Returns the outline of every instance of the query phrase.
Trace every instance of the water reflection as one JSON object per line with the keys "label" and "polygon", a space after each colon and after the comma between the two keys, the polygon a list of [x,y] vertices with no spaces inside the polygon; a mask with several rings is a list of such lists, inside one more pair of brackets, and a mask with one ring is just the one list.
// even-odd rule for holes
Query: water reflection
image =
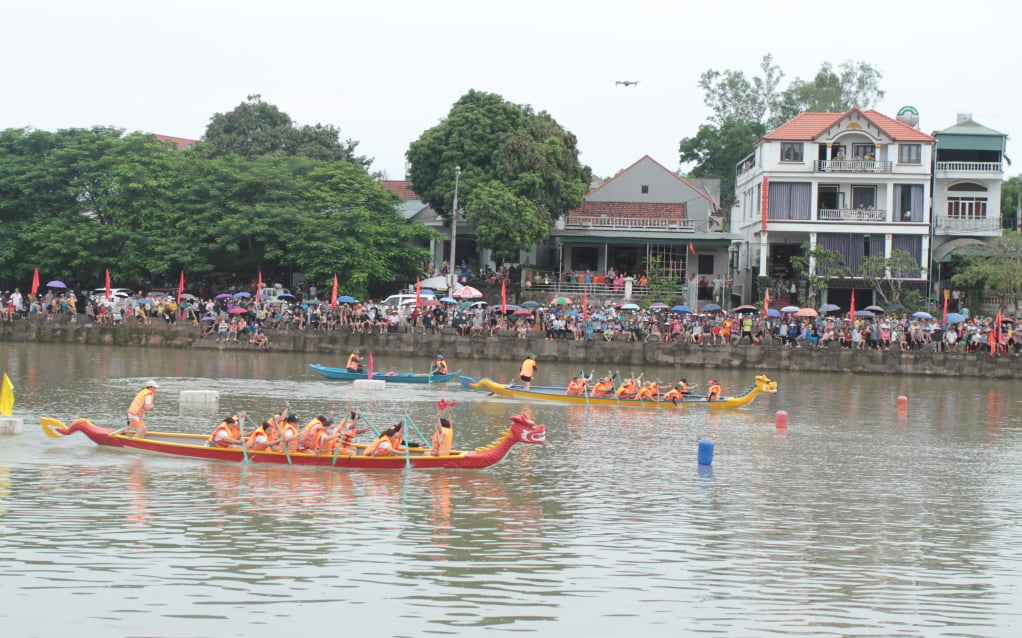
{"label": "water reflection", "polygon": [[[269,415],[289,399],[304,418],[362,406],[378,426],[410,414],[421,426],[432,422],[438,397],[456,400],[457,446],[474,447],[494,441],[513,413],[523,411],[548,426],[548,446],[517,446],[503,463],[484,471],[349,471],[264,465],[234,465],[135,455],[98,448],[81,436],[52,441],[29,428],[21,437],[0,437],[0,588],[16,603],[0,608],[0,627],[12,635],[267,635],[335,627],[370,635],[472,634],[476,629],[549,635],[859,635],[1014,636],[1022,609],[1016,588],[1022,553],[1021,421],[1010,382],[785,374],[780,393],[739,411],[713,411],[697,406],[665,410],[529,404],[466,393],[456,388],[396,389],[364,394],[307,376],[303,358],[261,353],[268,366],[214,353],[128,351],[5,344],[0,361],[5,370],[17,370],[18,412],[63,417],[117,415],[145,376],[161,379],[157,427],[180,430],[176,391],[206,387],[220,389],[222,407]],[[708,436],[716,442],[712,466],[697,465],[698,440]],[[204,432],[211,418],[193,414],[183,425]],[[480,372],[494,377],[507,363],[479,364]],[[544,364],[544,375],[572,374],[570,367]],[[787,430],[774,427],[778,408],[790,413]],[[908,411],[898,412],[897,396],[909,396]]]}

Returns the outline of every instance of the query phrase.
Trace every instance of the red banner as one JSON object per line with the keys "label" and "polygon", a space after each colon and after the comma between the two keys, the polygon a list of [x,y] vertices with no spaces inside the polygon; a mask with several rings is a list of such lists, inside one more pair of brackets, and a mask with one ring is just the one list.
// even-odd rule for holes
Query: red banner
{"label": "red banner", "polygon": [[263,282],[262,278],[261,271],[258,271],[257,286],[256,301],[257,303],[261,301],[261,291],[263,287]]}
{"label": "red banner", "polygon": [[40,285],[40,281],[38,268],[35,268],[31,287],[30,291],[30,295],[33,297],[37,295]]}
{"label": "red banner", "polygon": [[501,295],[501,312],[506,315],[506,280],[502,280]]}
{"label": "red banner", "polygon": [[850,322],[854,327],[855,315],[855,293],[854,288],[851,293],[851,299],[849,315]]}
{"label": "red banner", "polygon": [[338,278],[336,272],[333,277],[333,281],[331,297],[331,308],[336,308],[337,303],[338,291]]}
{"label": "red banner", "polygon": [[416,282],[415,291],[416,289],[416,307],[417,309],[421,307],[421,283],[419,277],[417,277]]}
{"label": "red banner", "polygon": [[177,304],[180,305],[181,301],[182,294],[184,293],[185,279],[185,274],[182,268],[180,275],[179,285],[177,295]]}
{"label": "red banner", "polygon": [[109,271],[107,268],[105,271],[105,297],[107,302],[111,301],[112,297],[111,288],[111,281]]}

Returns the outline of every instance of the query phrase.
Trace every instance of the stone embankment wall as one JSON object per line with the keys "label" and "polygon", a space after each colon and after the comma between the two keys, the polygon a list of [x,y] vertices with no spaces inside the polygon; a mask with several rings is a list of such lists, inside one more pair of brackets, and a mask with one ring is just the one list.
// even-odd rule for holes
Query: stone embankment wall
{"label": "stone embankment wall", "polygon": [[[744,369],[761,372],[792,370],[897,375],[901,374],[1001,378],[1022,378],[1022,357],[1012,354],[992,358],[988,353],[913,351],[842,350],[835,345],[827,349],[787,348],[773,343],[762,346],[706,346],[597,340],[593,342],[544,339],[541,333],[530,333],[526,340],[511,334],[499,337],[465,337],[452,334],[358,334],[291,330],[267,332],[273,350],[331,355],[333,361],[342,361],[353,348],[368,348],[379,354],[395,357],[407,356],[428,357],[441,352],[451,361],[484,360],[522,360],[528,352],[536,353],[538,360],[578,363],[581,368],[638,370],[651,365],[689,369],[693,368]],[[212,337],[202,337],[198,327],[184,324],[170,325],[159,321],[148,325],[109,326],[83,322],[17,321],[0,325],[0,342],[31,342],[82,345],[250,350],[255,357],[264,354],[240,335],[240,343],[219,343]]]}

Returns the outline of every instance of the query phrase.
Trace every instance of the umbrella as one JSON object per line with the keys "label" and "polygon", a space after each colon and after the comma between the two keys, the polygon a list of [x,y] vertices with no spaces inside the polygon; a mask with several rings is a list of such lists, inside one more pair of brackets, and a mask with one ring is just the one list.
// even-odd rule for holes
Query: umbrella
{"label": "umbrella", "polygon": [[[293,300],[298,298],[293,295],[294,294],[287,293],[284,293],[277,295],[278,300],[279,299],[289,299]],[[338,301],[341,301],[341,298],[338,298]],[[354,299],[352,299],[352,302],[354,302]]]}
{"label": "umbrella", "polygon": [[797,306],[786,306],[781,309],[781,312],[786,312],[784,313],[793,312],[797,312],[801,308]]}
{"label": "umbrella", "polygon": [[735,313],[752,313],[759,312],[759,308],[755,306],[751,305],[742,305],[731,310]]}
{"label": "umbrella", "polygon": [[864,308],[864,309],[875,313],[876,314],[882,314],[886,311],[882,307],[875,305],[871,305]]}
{"label": "umbrella", "polygon": [[513,304],[507,304],[503,309],[500,304],[496,304],[494,307],[498,312],[502,312],[506,314],[512,314],[516,311],[524,309],[521,306]]}
{"label": "umbrella", "polygon": [[532,312],[528,310],[524,309],[513,311],[512,316],[517,317],[523,317],[532,316]]}
{"label": "umbrella", "polygon": [[811,308],[802,308],[795,312],[795,316],[802,317],[814,317],[818,315],[817,311]]}
{"label": "umbrella", "polygon": [[631,311],[639,310],[639,305],[632,303],[627,303],[618,307],[620,310]]}
{"label": "umbrella", "polygon": [[871,318],[875,317],[875,313],[869,310],[862,309],[864,310],[859,310],[855,312],[855,317],[860,318]]}
{"label": "umbrella", "polygon": [[829,304],[823,304],[817,311],[824,314],[832,312],[840,311],[841,309],[839,305],[833,304],[827,303]]}
{"label": "umbrella", "polygon": [[325,302],[322,301],[317,299],[311,299],[313,300],[308,300],[306,303],[310,305],[319,305]]}
{"label": "umbrella", "polygon": [[67,288],[66,284],[60,281],[55,280],[47,283],[46,286],[53,288]]}
{"label": "umbrella", "polygon": [[208,315],[207,316],[203,316],[200,320],[200,321],[207,322],[214,321],[216,320],[216,316]]}
{"label": "umbrella", "polygon": [[700,312],[712,312],[719,311],[723,308],[716,304],[705,304],[700,310]]}
{"label": "umbrella", "polygon": [[234,294],[233,297],[238,298],[246,298],[251,297],[251,294],[247,292],[243,291]]}
{"label": "umbrella", "polygon": [[239,306],[237,307],[231,308],[228,312],[231,314],[243,314],[248,312],[248,309],[244,307]]}
{"label": "umbrella", "polygon": [[901,304],[899,303],[888,304],[887,309],[888,311],[903,310],[906,308]]}
{"label": "umbrella", "polygon": [[463,286],[454,292],[452,296],[456,298],[469,299],[477,299],[483,297],[483,293],[474,287],[468,286]]}
{"label": "umbrella", "polygon": [[457,299],[455,299],[451,297],[444,297],[439,300],[439,301],[443,303],[458,303]]}
{"label": "umbrella", "polygon": [[150,305],[154,303],[152,299],[145,297],[136,300],[136,303],[141,304]]}
{"label": "umbrella", "polygon": [[435,291],[432,289],[427,288],[423,287],[420,286],[419,294],[423,296],[435,296]]}
{"label": "umbrella", "polygon": [[671,309],[673,313],[684,314],[691,314],[691,309],[684,305],[676,305]]}
{"label": "umbrella", "polygon": [[661,309],[670,307],[665,303],[661,302],[655,302],[649,305],[649,309]]}
{"label": "umbrella", "polygon": [[576,311],[569,311],[564,313],[564,316],[572,317],[576,317],[580,316],[580,313]]}
{"label": "umbrella", "polygon": [[437,306],[441,305],[439,301],[435,299],[426,299],[421,302],[421,306],[428,307]]}
{"label": "umbrella", "polygon": [[538,302],[531,300],[527,300],[520,305],[524,308],[531,308],[536,307],[540,305],[539,302]]}
{"label": "umbrella", "polygon": [[215,298],[217,300],[227,299],[232,298],[232,295],[228,293],[220,293],[222,294],[218,294]]}
{"label": "umbrella", "polygon": [[574,302],[569,298],[561,296],[555,298],[550,302],[552,306],[553,305],[568,305]]}
{"label": "umbrella", "polygon": [[769,317],[780,318],[781,316],[781,312],[776,309],[772,308],[771,308],[767,310],[767,316]]}
{"label": "umbrella", "polygon": [[605,319],[605,316],[601,313],[596,313],[590,316],[594,320],[601,321]]}
{"label": "umbrella", "polygon": [[929,320],[934,319],[930,313],[923,311],[918,311],[910,315],[914,318],[923,319],[927,319]]}
{"label": "umbrella", "polygon": [[181,293],[181,295],[180,296],[182,300],[195,300],[196,298],[195,296],[189,293]]}
{"label": "umbrella", "polygon": [[947,323],[952,324],[964,322],[966,319],[965,315],[958,313],[947,313]]}
{"label": "umbrella", "polygon": [[420,287],[423,288],[447,290],[448,286],[448,280],[446,276],[435,276],[420,281]]}

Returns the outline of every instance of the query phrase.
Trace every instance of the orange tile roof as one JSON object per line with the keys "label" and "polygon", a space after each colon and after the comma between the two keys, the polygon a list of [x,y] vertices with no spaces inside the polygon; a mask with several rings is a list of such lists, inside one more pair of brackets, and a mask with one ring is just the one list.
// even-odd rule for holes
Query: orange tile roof
{"label": "orange tile roof", "polygon": [[161,141],[168,141],[174,143],[178,151],[187,148],[193,147],[198,143],[197,140],[193,140],[189,139],[157,134],[153,134],[155,138]]}
{"label": "orange tile roof", "polygon": [[421,199],[411,188],[411,181],[387,180],[381,180],[381,184],[387,189],[397,194],[405,201],[418,201]]}
{"label": "orange tile roof", "polygon": [[805,112],[800,114],[766,134],[760,139],[769,140],[812,141],[842,119],[854,112],[860,113],[886,135],[896,141],[909,141],[932,142],[934,138],[904,123],[873,110],[862,111],[855,106],[845,113],[819,113]]}

